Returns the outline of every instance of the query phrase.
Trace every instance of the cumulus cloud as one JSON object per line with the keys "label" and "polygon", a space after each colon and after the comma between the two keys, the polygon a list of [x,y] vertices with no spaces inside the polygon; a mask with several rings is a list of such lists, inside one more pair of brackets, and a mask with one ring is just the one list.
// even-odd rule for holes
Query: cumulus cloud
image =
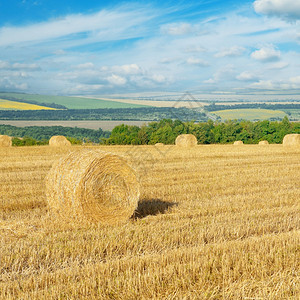
{"label": "cumulus cloud", "polygon": [[275,89],[275,87],[272,81],[270,80],[259,80],[259,81],[254,83],[250,85],[250,88],[262,90],[271,90]]}
{"label": "cumulus cloud", "polygon": [[253,81],[257,80],[257,76],[256,75],[246,71],[245,71],[241,73],[235,78],[241,81]]}
{"label": "cumulus cloud", "polygon": [[270,62],[279,60],[281,55],[280,51],[275,49],[273,45],[269,45],[271,46],[262,47],[262,48],[251,53],[251,57],[259,61],[264,62]]}
{"label": "cumulus cloud", "polygon": [[1,61],[0,59],[0,69],[6,69],[10,68],[10,64],[8,62],[4,61]]}
{"label": "cumulus cloud", "polygon": [[119,85],[117,86],[124,85],[125,85],[127,81],[126,78],[122,77],[118,75],[112,74],[114,75],[109,76],[107,79],[108,82],[114,85]]}
{"label": "cumulus cloud", "polygon": [[40,66],[39,65],[35,63],[31,64],[23,63],[14,63],[12,64],[6,61],[1,61],[0,59],[0,69],[13,70],[18,70],[23,71],[21,70],[28,71],[37,71],[41,70]]}
{"label": "cumulus cloud", "polygon": [[127,65],[114,66],[110,69],[114,72],[120,73],[128,75],[129,74],[138,74],[142,73],[142,71],[140,67],[136,64],[125,64]]}
{"label": "cumulus cloud", "polygon": [[151,77],[155,82],[160,83],[164,83],[166,81],[166,77],[160,74],[155,74]]}
{"label": "cumulus cloud", "polygon": [[215,55],[215,57],[219,57],[232,56],[230,57],[241,56],[243,54],[246,49],[244,47],[238,46],[233,46],[233,47],[226,49],[223,50],[219,52]]}
{"label": "cumulus cloud", "polygon": [[164,25],[161,27],[161,31],[165,34],[174,35],[185,35],[190,33],[193,32],[193,28],[190,24],[186,23],[174,23],[172,24],[168,24]]}
{"label": "cumulus cloud", "polygon": [[81,69],[89,69],[94,68],[94,64],[92,62],[88,62],[86,63],[80,64],[76,66],[76,68]]}
{"label": "cumulus cloud", "polygon": [[0,78],[0,90],[5,91],[16,90],[20,91],[24,91],[28,90],[28,85],[27,83],[19,82],[12,81],[9,77],[2,77],[4,78]]}
{"label": "cumulus cloud", "polygon": [[201,66],[205,67],[209,66],[208,62],[207,62],[203,60],[198,58],[197,58],[192,57],[188,58],[186,62],[188,63],[186,64]]}
{"label": "cumulus cloud", "polygon": [[277,16],[285,19],[292,20],[299,20],[300,18],[300,1],[296,0],[256,0],[253,5],[256,12],[272,16]]}

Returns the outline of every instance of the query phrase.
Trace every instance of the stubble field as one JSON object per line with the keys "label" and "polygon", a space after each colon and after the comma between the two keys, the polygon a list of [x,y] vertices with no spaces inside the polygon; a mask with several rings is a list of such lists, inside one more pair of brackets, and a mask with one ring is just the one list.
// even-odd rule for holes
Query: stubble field
{"label": "stubble field", "polygon": [[[45,177],[54,162],[71,150],[62,148],[38,147],[0,149],[0,299],[228,299],[299,299],[300,293],[299,271],[300,267],[300,189],[299,185],[300,169],[300,149],[285,147],[281,145],[257,146],[208,145],[184,150],[171,146],[158,147],[152,146],[113,146],[91,147],[116,153],[126,157],[137,171],[141,185],[140,203],[134,216],[125,224],[113,227],[67,223],[53,217],[49,211],[45,197]],[[82,147],[72,147],[72,151],[78,151]]]}

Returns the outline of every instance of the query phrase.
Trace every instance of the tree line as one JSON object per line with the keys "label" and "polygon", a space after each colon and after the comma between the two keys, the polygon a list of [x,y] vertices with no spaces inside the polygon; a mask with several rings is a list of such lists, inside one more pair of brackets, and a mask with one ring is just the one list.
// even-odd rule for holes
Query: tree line
{"label": "tree line", "polygon": [[130,144],[137,145],[156,144],[154,143],[174,144],[177,136],[181,134],[195,134],[199,144],[210,144],[219,143],[221,144],[232,143],[237,140],[241,140],[246,144],[255,144],[262,140],[266,140],[270,143],[282,143],[283,138],[286,134],[293,133],[300,133],[300,123],[293,123],[289,122],[288,118],[284,117],[283,121],[277,122],[268,121],[268,120],[255,122],[247,121],[237,121],[215,122],[210,120],[204,123],[184,122],[177,120],[164,119],[159,122],[153,122],[141,127],[124,125],[117,126],[113,129],[109,138],[103,140],[104,144],[122,145],[126,145]]}
{"label": "tree line", "polygon": [[108,131],[104,131],[100,128],[97,130],[82,128],[73,127],[53,126],[37,126],[19,127],[8,125],[0,125],[0,135],[8,135],[14,137],[13,142],[14,145],[22,146],[29,145],[40,145],[47,144],[50,138],[55,135],[62,135],[67,137],[73,144],[92,143],[100,143],[103,138],[108,138],[112,134]]}
{"label": "tree line", "polygon": [[222,110],[243,109],[263,109],[278,110],[295,109],[300,110],[300,104],[280,104],[254,103],[237,104],[231,105],[224,105],[213,103],[209,105],[204,106],[205,110],[210,112]]}
{"label": "tree line", "polygon": [[172,107],[142,107],[140,108],[122,108],[100,109],[79,109],[57,110],[0,110],[0,120],[117,120],[130,121],[128,120],[137,121],[158,121],[162,119],[177,119],[191,121],[189,120],[202,121],[207,121],[208,119],[205,113],[182,107],[178,108]]}
{"label": "tree line", "polygon": [[237,140],[241,140],[246,144],[255,144],[262,140],[266,140],[270,143],[282,143],[283,138],[286,134],[293,133],[300,133],[300,123],[289,122],[288,118],[284,117],[283,121],[269,121],[267,120],[254,122],[248,121],[236,121],[214,122],[211,120],[202,123],[198,123],[193,121],[185,122],[178,120],[164,119],[158,122],[151,122],[147,125],[141,127],[123,124],[115,127],[112,132],[99,130],[58,126],[31,126],[22,128],[9,125],[0,125],[0,133],[14,137],[13,144],[18,146],[29,145],[38,145],[47,144],[52,135],[64,135],[74,144],[91,143],[113,145],[151,145],[157,143],[174,144],[177,136],[181,134],[195,134],[199,144],[223,144],[232,143]]}

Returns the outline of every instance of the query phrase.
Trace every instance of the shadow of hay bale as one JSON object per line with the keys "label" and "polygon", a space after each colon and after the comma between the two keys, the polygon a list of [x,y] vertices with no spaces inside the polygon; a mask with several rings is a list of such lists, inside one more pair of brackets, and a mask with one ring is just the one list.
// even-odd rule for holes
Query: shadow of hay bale
{"label": "shadow of hay bale", "polygon": [[138,206],[133,216],[131,217],[134,219],[139,219],[144,218],[150,215],[154,215],[163,214],[170,208],[179,204],[177,203],[170,202],[166,201],[163,201],[159,199],[144,199],[140,201],[139,200]]}

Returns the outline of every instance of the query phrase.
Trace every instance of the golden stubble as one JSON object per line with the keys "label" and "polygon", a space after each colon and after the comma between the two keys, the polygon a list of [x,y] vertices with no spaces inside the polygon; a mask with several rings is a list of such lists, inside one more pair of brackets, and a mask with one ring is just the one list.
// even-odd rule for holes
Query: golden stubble
{"label": "golden stubble", "polygon": [[300,149],[295,147],[246,145],[237,148],[232,145],[200,145],[184,150],[174,146],[112,146],[88,147],[118,154],[125,158],[138,174],[141,193],[139,205],[133,217],[123,225],[109,226],[65,222],[50,213],[45,196],[45,178],[53,163],[71,151],[79,151],[84,147],[56,148],[45,146],[38,147],[2,148],[0,154],[0,299],[78,299],[82,298],[101,299],[298,299],[300,295],[299,271],[300,267],[300,189],[299,185],[300,169]]}

